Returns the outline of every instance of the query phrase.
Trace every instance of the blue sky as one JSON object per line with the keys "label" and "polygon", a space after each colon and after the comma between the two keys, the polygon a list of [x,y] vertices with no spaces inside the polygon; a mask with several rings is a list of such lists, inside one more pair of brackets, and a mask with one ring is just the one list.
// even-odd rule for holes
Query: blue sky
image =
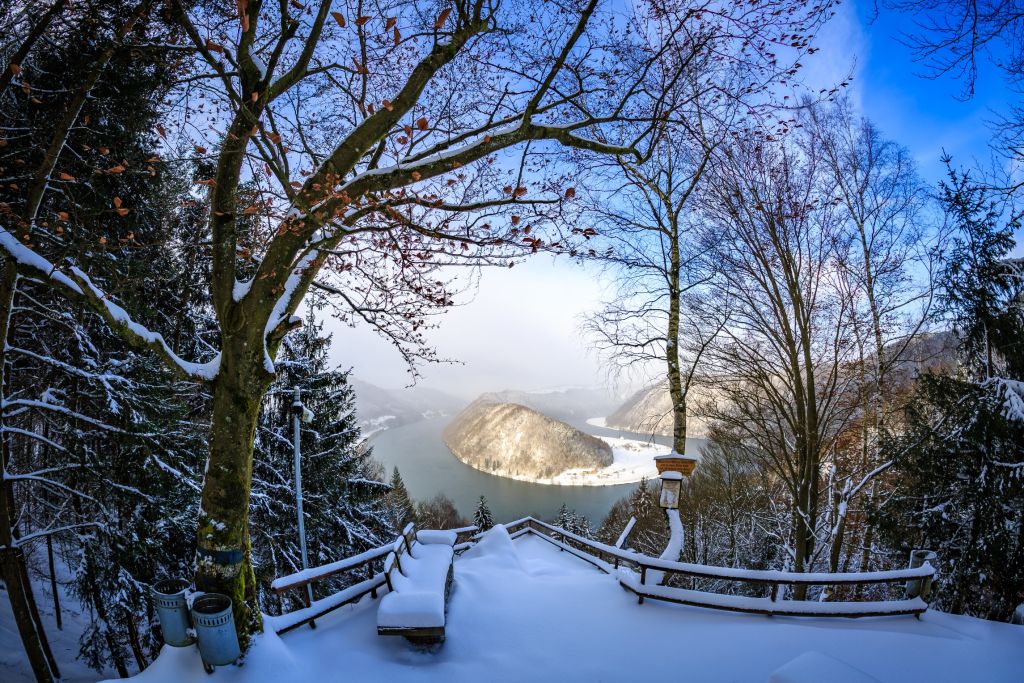
{"label": "blue sky", "polygon": [[[422,384],[470,398],[482,392],[507,388],[533,390],[572,385],[596,386],[606,379],[599,362],[577,331],[581,316],[597,307],[607,287],[593,270],[585,270],[564,260],[541,256],[518,268],[486,270],[475,297],[443,317],[441,328],[432,335],[441,356],[458,359],[462,364],[424,367]],[[914,29],[913,18],[885,11],[873,21],[874,3],[866,1],[839,5],[836,18],[818,35],[819,53],[806,62],[802,76],[816,87],[830,86],[855,73],[849,93],[856,106],[879,127],[885,137],[905,145],[917,161],[921,176],[933,187],[944,175],[943,150],[960,165],[990,164],[992,131],[988,125],[1015,97],[996,67],[982,61],[975,98],[965,101],[958,99],[964,84],[952,78],[929,79],[921,76],[927,69],[914,61],[911,50],[899,42],[900,33]],[[335,333],[331,358],[342,367],[352,367],[359,378],[391,389],[403,386],[410,380],[397,353],[369,331],[329,326]]]}
{"label": "blue sky", "polygon": [[896,140],[908,148],[917,160],[922,177],[933,184],[943,176],[944,170],[940,160],[944,149],[958,164],[971,165],[977,161],[988,164],[991,156],[989,145],[992,135],[989,124],[1014,98],[1000,70],[986,60],[979,61],[979,77],[974,98],[965,101],[961,99],[964,83],[951,77],[928,78],[926,66],[915,61],[911,49],[901,43],[901,34],[915,30],[914,18],[885,10],[873,22],[874,5],[871,1],[843,5],[833,30],[846,35],[842,43],[847,49],[834,45],[822,46],[831,59],[855,65],[854,93],[864,114],[874,121],[887,138]]}

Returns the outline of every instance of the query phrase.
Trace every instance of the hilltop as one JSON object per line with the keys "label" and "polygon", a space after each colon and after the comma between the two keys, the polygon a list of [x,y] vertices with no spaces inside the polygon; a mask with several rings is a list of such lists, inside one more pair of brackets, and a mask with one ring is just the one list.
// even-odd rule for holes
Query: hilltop
{"label": "hilltop", "polygon": [[443,434],[446,444],[458,459],[475,468],[492,474],[534,480],[553,479],[567,470],[603,468],[613,463],[612,449],[605,441],[584,433],[573,427],[520,404],[495,402],[483,398],[477,400],[464,410],[446,427]]}

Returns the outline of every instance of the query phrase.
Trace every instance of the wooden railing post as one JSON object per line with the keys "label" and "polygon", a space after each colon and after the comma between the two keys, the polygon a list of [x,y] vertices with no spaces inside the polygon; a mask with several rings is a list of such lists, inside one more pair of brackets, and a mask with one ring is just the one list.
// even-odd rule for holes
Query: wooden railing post
{"label": "wooden railing post", "polygon": [[[646,581],[647,567],[646,565],[641,565],[641,572],[640,585],[641,587],[645,586]],[[643,604],[644,600],[644,596],[641,591],[638,595],[639,600],[638,601],[639,604]]]}
{"label": "wooden railing post", "polygon": [[[312,591],[308,585],[303,587],[303,590],[301,590],[302,598],[303,603],[305,608],[309,608],[311,605],[311,595]],[[317,626],[315,619],[310,619],[308,623],[309,623],[310,628],[315,630]]]}

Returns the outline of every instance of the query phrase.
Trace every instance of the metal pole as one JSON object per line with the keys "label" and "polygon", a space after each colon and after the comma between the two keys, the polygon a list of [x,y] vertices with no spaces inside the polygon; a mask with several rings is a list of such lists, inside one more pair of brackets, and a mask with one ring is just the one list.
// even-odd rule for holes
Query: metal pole
{"label": "metal pole", "polygon": [[[303,406],[301,402],[301,390],[297,385],[293,391],[292,413],[293,417],[293,443],[297,512],[302,566],[303,570],[308,569],[308,561],[304,521],[302,481],[301,474],[301,457],[300,442],[301,420],[303,412]],[[312,585],[306,584],[307,596],[307,605],[312,603]],[[311,621],[311,626],[315,627],[315,623]]]}

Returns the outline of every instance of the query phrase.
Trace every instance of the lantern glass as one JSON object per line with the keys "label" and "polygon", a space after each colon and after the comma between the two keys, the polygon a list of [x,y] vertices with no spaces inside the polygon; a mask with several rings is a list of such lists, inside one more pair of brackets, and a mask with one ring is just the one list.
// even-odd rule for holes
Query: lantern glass
{"label": "lantern glass", "polygon": [[[661,490],[659,503],[662,508],[667,509],[678,509],[681,486],[681,474],[673,472],[666,472],[661,477]],[[673,474],[677,476],[665,476]]]}

